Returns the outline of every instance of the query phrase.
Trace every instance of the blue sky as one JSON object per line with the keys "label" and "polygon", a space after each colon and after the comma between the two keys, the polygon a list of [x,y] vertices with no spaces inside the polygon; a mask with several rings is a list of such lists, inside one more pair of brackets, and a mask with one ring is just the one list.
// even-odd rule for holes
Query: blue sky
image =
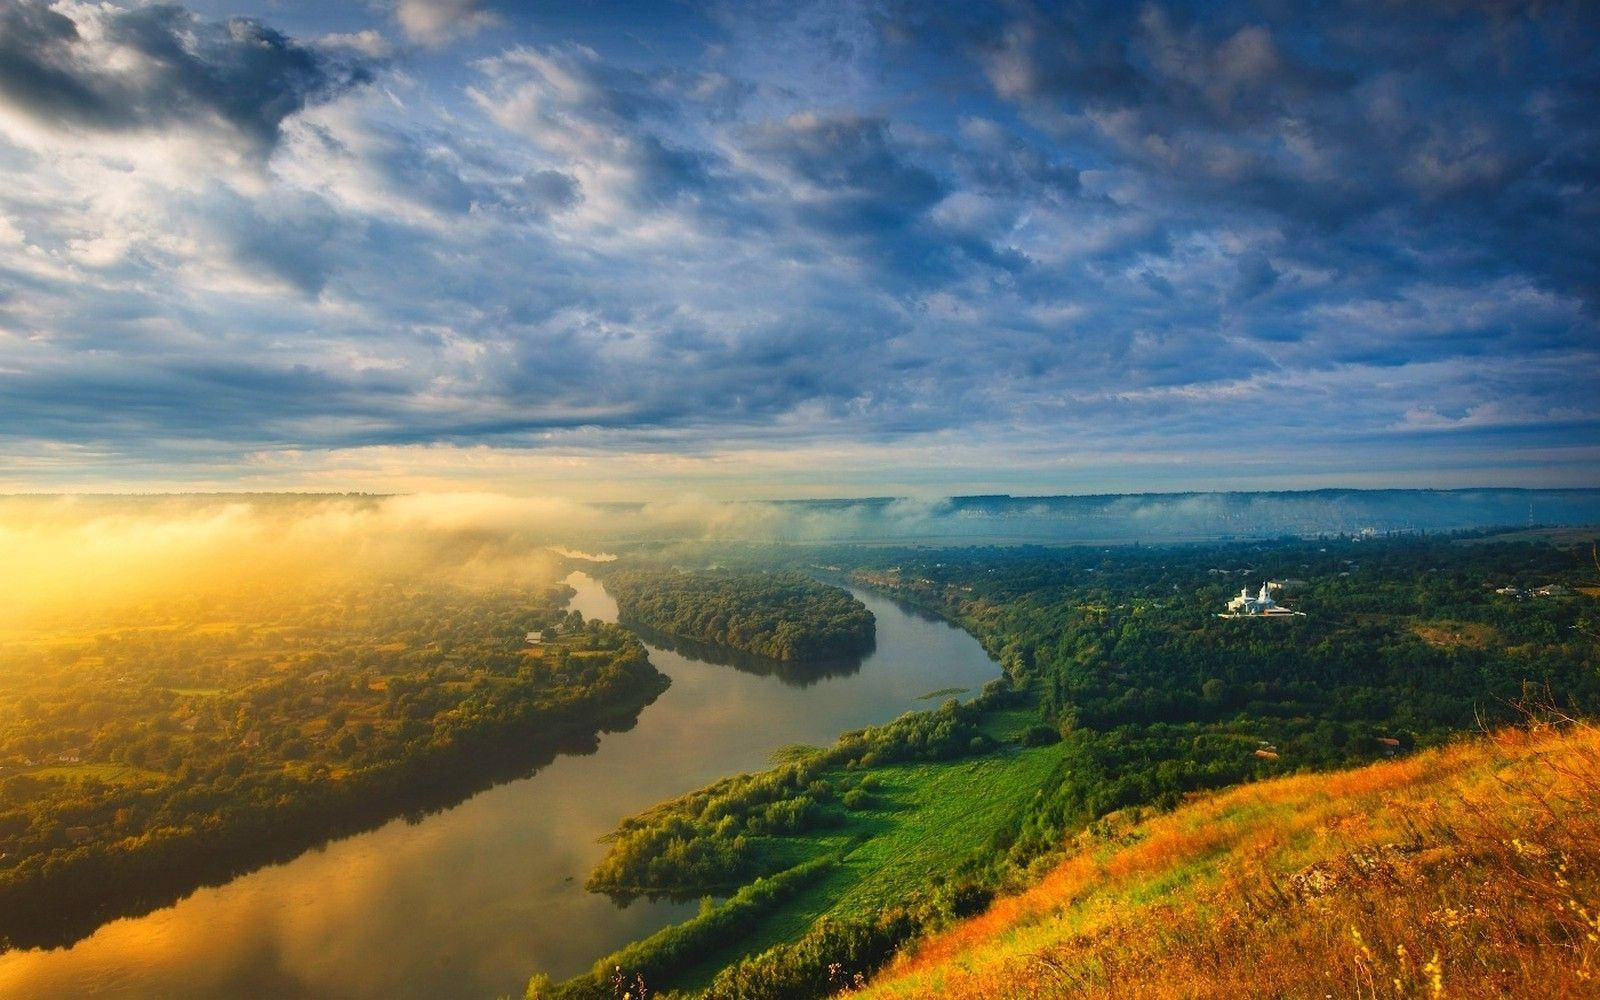
{"label": "blue sky", "polygon": [[0,3],[0,489],[489,489],[593,496],[1061,492],[1330,486],[1600,485],[1600,9],[1586,3],[1360,2],[1337,4],[495,3],[484,0],[152,4]]}

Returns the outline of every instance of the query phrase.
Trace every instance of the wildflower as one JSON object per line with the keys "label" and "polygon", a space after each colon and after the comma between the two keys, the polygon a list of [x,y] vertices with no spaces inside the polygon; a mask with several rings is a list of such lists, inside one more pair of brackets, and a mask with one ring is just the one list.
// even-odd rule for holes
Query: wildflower
{"label": "wildflower", "polygon": [[1351,932],[1353,939],[1363,958],[1368,962],[1374,961],[1375,956],[1364,940],[1358,928],[1352,925]]}
{"label": "wildflower", "polygon": [[1444,993],[1443,974],[1443,968],[1439,952],[1436,950],[1429,962],[1424,965],[1423,970],[1428,977],[1431,996],[1436,997],[1442,997]]}

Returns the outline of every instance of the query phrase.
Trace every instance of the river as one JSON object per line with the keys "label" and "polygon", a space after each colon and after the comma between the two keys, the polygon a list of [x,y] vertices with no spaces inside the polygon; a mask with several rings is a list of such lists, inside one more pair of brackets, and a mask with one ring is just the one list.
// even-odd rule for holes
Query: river
{"label": "river", "polygon": [[[765,768],[772,750],[790,743],[828,744],[838,733],[936,704],[918,697],[946,687],[975,690],[998,673],[971,635],[870,594],[857,593],[877,617],[877,646],[856,671],[800,686],[652,647],[649,656],[673,682],[628,731],[603,735],[593,754],[561,757],[528,778],[497,786],[417,823],[398,820],[194,894],[175,905],[135,918],[114,920],[70,948],[0,953],[0,997],[15,1000],[103,997],[124,1000],[197,1000],[201,998],[486,1000],[501,995],[519,996],[528,977],[539,970],[564,979],[624,943],[694,914],[698,905],[638,902],[622,909],[581,887],[605,847],[597,841],[625,816],[734,772]],[[615,621],[617,607],[596,580],[575,572],[572,606],[588,617]]]}

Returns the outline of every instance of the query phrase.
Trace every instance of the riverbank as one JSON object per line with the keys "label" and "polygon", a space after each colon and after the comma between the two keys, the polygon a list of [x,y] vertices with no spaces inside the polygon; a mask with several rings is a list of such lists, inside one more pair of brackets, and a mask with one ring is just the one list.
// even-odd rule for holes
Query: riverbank
{"label": "riverbank", "polygon": [[356,770],[336,780],[295,783],[293,793],[226,803],[219,820],[200,827],[158,830],[101,848],[90,846],[9,868],[0,879],[0,941],[10,948],[60,947],[82,939],[106,922],[168,906],[201,887],[217,885],[270,864],[285,862],[329,841],[376,828],[398,816],[420,817],[446,809],[492,786],[529,775],[562,753],[592,752],[599,734],[631,728],[641,710],[664,691],[670,681],[650,664],[643,646],[629,636],[620,652],[606,651],[607,667],[580,689],[561,689],[557,695],[487,705],[470,721],[463,720],[428,744],[426,751]]}

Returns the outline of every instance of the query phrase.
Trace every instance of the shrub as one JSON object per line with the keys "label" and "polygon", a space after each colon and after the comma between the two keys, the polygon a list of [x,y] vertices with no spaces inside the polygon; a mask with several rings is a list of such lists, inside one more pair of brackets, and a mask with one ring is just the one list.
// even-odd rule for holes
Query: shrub
{"label": "shrub", "polygon": [[1026,747],[1037,747],[1049,745],[1059,742],[1061,738],[1060,734],[1056,729],[1046,725],[1038,724],[1029,727],[1023,732],[1020,738],[1021,744]]}
{"label": "shrub", "polygon": [[842,797],[842,803],[847,810],[857,811],[872,808],[876,801],[875,797],[860,787],[848,790]]}

